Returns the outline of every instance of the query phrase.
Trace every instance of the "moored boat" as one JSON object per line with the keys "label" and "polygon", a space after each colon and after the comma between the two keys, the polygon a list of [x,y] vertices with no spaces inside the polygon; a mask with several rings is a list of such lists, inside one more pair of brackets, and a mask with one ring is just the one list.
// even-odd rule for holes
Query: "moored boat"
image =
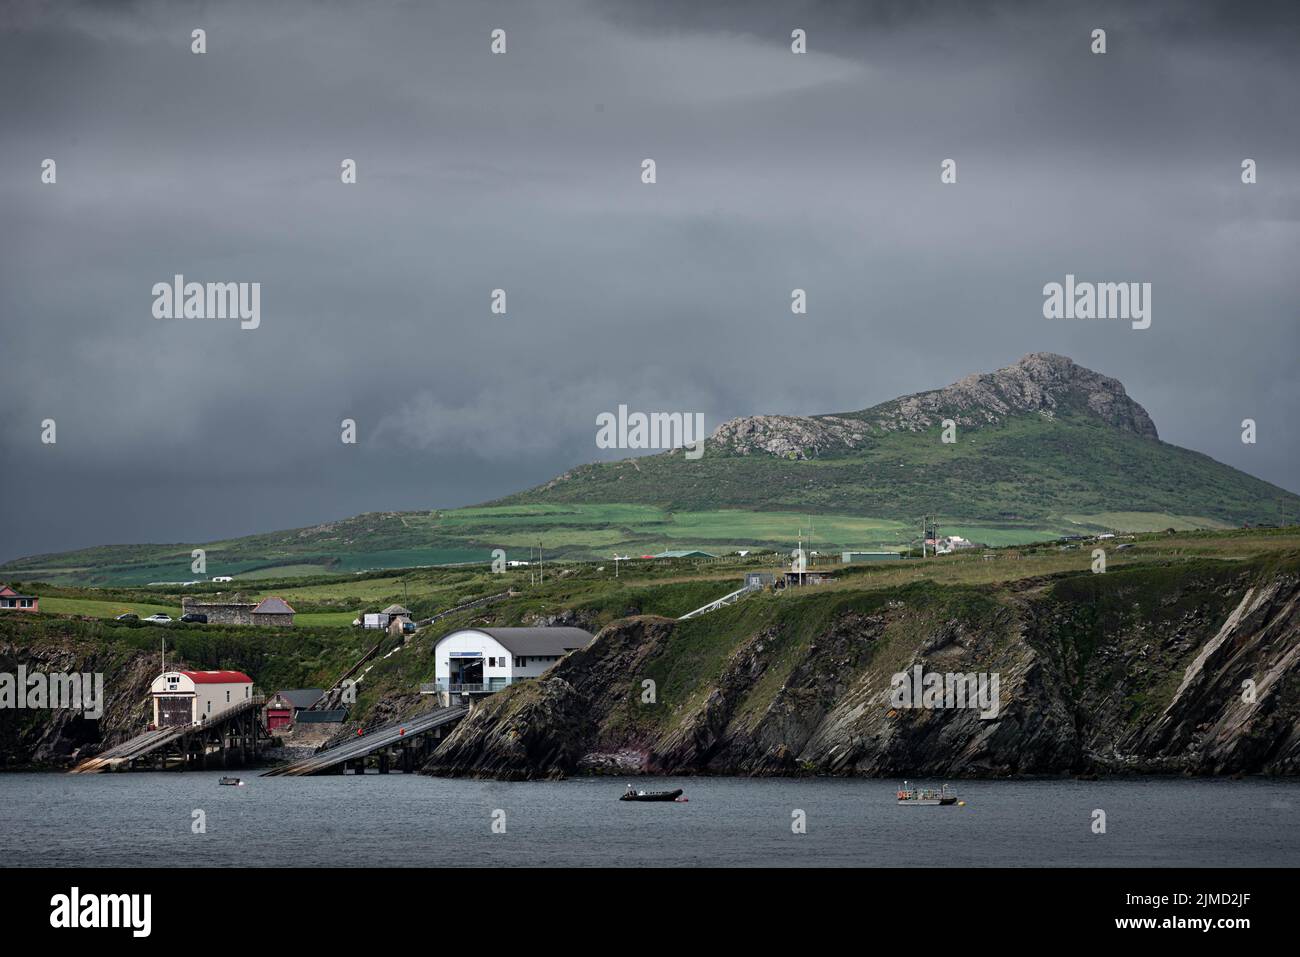
{"label": "moored boat", "polygon": [[239,777],[233,777],[223,776],[219,781],[219,785],[236,786],[243,786],[244,782]]}
{"label": "moored boat", "polygon": [[947,784],[942,785],[940,789],[914,787],[904,780],[903,786],[897,791],[897,803],[901,805],[924,806],[950,806],[955,805],[964,806],[965,802],[960,800],[954,795],[949,793]]}
{"label": "moored boat", "polygon": [[669,791],[649,792],[645,791],[635,791],[630,784],[624,794],[620,796],[619,800],[624,801],[684,802],[688,799],[683,796],[682,788]]}

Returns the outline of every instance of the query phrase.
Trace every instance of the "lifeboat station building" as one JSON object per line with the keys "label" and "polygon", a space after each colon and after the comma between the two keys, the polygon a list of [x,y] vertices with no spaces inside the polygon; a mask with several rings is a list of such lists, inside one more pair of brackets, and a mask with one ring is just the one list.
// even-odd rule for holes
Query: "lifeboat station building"
{"label": "lifeboat station building", "polygon": [[589,645],[594,637],[583,629],[571,627],[522,627],[518,628],[483,628],[458,630],[444,636],[435,643],[435,689],[443,696],[492,693],[503,689],[514,682],[536,678],[571,652]]}
{"label": "lifeboat station building", "polygon": [[253,680],[240,671],[168,671],[158,676],[152,684],[153,724],[157,728],[201,724],[232,707],[252,699]]}

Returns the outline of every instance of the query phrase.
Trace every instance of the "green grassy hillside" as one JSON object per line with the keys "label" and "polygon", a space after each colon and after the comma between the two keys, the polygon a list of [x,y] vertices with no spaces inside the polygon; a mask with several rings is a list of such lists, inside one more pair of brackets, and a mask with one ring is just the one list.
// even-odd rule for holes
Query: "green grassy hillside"
{"label": "green grassy hillside", "polygon": [[1300,516],[1300,497],[1189,450],[1120,430],[1082,414],[1049,418],[1028,414],[976,429],[962,430],[954,444],[943,444],[940,429],[880,435],[862,450],[795,461],[766,455],[708,454],[695,461],[668,454],[581,467],[544,486],[500,500],[496,505],[579,503],[645,503],[671,510],[735,509],[856,514],[911,524],[919,514],[946,515],[964,522],[1055,527],[1071,516],[1087,517],[1119,512],[1178,514],[1200,523],[1236,525],[1246,521],[1280,523]]}
{"label": "green grassy hillside", "polygon": [[[1219,529],[1251,524],[1283,525],[1300,522],[1300,497],[1205,456],[1161,441],[1148,415],[1116,382],[1055,355],[1039,352],[996,372],[971,376],[943,389],[896,399],[861,411],[825,416],[763,416],[724,423],[707,442],[703,457],[689,461],[679,451],[580,466],[543,485],[476,508],[418,512],[376,512],[314,526],[209,543],[104,546],[14,560],[0,567],[0,579],[62,584],[132,585],[234,575],[244,590],[283,580],[458,563],[486,563],[498,547],[511,559],[526,559],[539,541],[549,558],[608,558],[688,547],[718,553],[747,549],[791,550],[811,530],[810,548],[824,552],[868,548],[905,549],[918,543],[922,515],[935,519],[942,534],[955,534],[991,546],[1017,544],[1076,533]],[[200,544],[208,551],[205,576],[190,572],[191,550]],[[956,422],[955,442],[943,442],[942,422]]]}
{"label": "green grassy hillside", "polygon": [[[339,522],[206,544],[209,575],[234,575],[249,588],[261,580],[490,560],[492,548],[504,548],[510,558],[528,559],[528,549],[542,540],[548,556],[609,558],[613,553],[638,555],[683,547],[720,552],[742,548],[792,549],[801,528],[815,530],[813,547],[826,551],[870,547],[905,548],[917,541],[920,515],[936,516],[943,534],[957,534],[990,545],[1018,544],[1070,533],[1235,527],[1247,522],[1283,525],[1300,521],[1300,497],[1189,450],[1114,428],[1084,415],[1048,417],[1014,416],[999,424],[961,430],[956,444],[941,443],[939,430],[882,434],[866,448],[798,461],[765,455],[709,454],[692,462],[672,453],[580,467],[544,486],[480,507],[445,511],[369,513]],[[0,579],[61,583],[126,584],[190,580],[190,543],[165,546],[109,546],[15,561],[0,567]]]}

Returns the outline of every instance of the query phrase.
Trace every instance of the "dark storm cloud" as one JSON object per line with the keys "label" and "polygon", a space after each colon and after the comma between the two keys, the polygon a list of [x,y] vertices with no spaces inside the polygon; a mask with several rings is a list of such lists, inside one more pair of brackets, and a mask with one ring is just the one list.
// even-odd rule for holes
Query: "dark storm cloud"
{"label": "dark storm cloud", "polygon": [[[633,408],[705,412],[708,428],[736,414],[851,410],[1051,349],[1124,381],[1166,438],[1293,489],[1300,456],[1296,257],[1299,225],[1294,4],[1232,12],[1228,5],[834,4],[568,4],[175,4],[11,5],[0,23],[0,210],[0,320],[3,492],[9,513],[0,558],[109,541],[200,540],[338,518],[358,511],[462,505],[505,494],[595,457],[595,416],[624,402]],[[1142,333],[1114,323],[1051,323],[1041,318],[1041,286],[1065,276],[1154,283],[1154,324]],[[172,276],[262,282],[262,328],[151,319],[151,286]],[[810,315],[789,315],[791,288],[808,289]],[[942,158],[958,160],[958,186],[937,184]],[[1240,185],[1239,161],[1259,160],[1260,184]],[[491,28],[508,30],[508,55],[487,53]],[[489,315],[489,292],[507,289],[509,316]],[[338,183],[342,158],[359,161],[359,185]],[[1087,52],[1092,27],[1108,29],[1108,54]],[[1239,422],[1258,419],[1260,444],[1240,444]],[[360,444],[340,444],[339,421],[357,419]],[[810,53],[788,53],[792,28],[808,30]],[[638,182],[643,157],[658,161],[658,185]],[[44,157],[58,160],[58,185],[39,184]],[[43,418],[58,421],[58,445],[39,444]],[[208,30],[208,54],[188,52],[193,28]]]}

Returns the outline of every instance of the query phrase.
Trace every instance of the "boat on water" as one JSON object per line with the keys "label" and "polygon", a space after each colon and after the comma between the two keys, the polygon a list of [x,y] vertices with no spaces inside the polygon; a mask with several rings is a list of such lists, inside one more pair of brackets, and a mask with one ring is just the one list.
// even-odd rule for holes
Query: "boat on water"
{"label": "boat on water", "polygon": [[234,786],[244,786],[244,782],[239,777],[233,777],[223,776],[219,781],[219,785]]}
{"label": "boat on water", "polygon": [[947,784],[942,785],[940,789],[913,787],[909,782],[905,781],[897,793],[897,803],[901,805],[924,806],[964,806],[965,802],[960,800],[953,794],[949,793]]}
{"label": "boat on water", "polygon": [[629,784],[624,794],[619,797],[620,801],[669,802],[685,803],[688,799],[684,798],[682,788],[669,791],[648,792],[643,790],[635,790]]}

